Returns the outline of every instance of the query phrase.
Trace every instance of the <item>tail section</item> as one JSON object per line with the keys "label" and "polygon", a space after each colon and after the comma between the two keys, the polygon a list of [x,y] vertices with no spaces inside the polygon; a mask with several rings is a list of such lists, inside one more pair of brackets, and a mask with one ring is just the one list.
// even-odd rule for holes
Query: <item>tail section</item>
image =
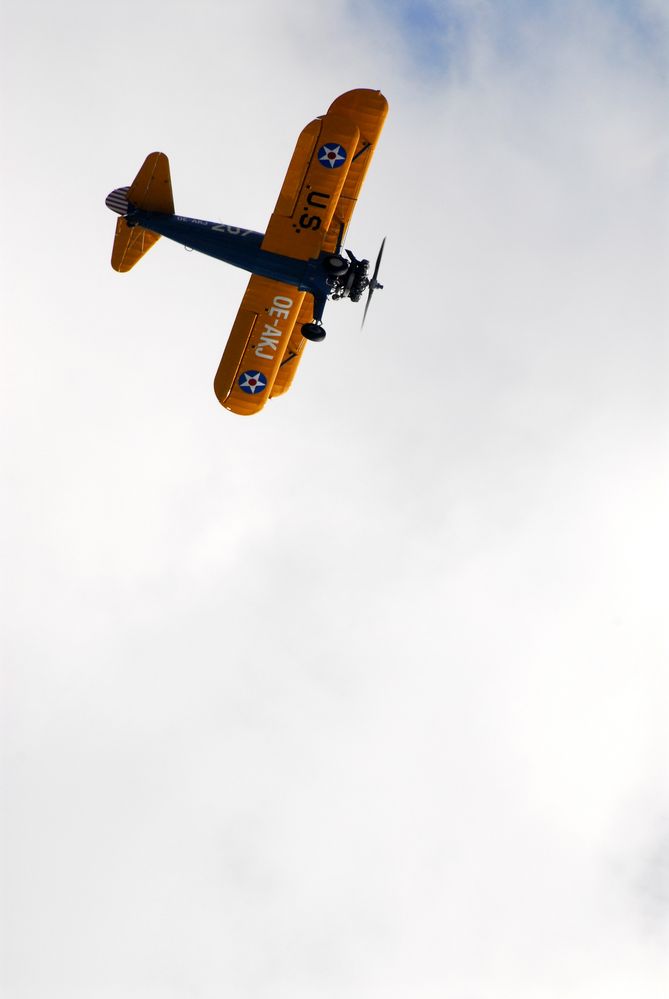
{"label": "tail section", "polygon": [[125,216],[130,209],[128,194],[130,187],[126,186],[112,191],[105,200],[106,206],[119,215]]}
{"label": "tail section", "polygon": [[155,152],[148,155],[144,163],[128,191],[128,201],[140,210],[159,212],[167,214],[174,214],[174,206],[168,157],[163,153]]}
{"label": "tail section", "polygon": [[129,226],[124,218],[120,218],[117,223],[112,253],[111,265],[114,270],[121,272],[128,272],[160,238],[159,234],[150,231],[138,225]]}
{"label": "tail section", "polygon": [[122,272],[130,270],[137,262],[159,239],[159,234],[150,231],[138,225],[127,224],[126,215],[134,209],[173,214],[174,206],[168,157],[161,152],[153,152],[147,157],[131,186],[116,189],[107,197],[106,204],[113,211],[122,216],[117,223],[111,262],[113,269]]}

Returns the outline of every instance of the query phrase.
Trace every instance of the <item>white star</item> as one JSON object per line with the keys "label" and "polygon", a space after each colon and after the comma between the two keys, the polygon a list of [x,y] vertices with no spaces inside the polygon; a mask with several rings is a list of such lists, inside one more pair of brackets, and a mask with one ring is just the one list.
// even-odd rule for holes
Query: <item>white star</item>
{"label": "white star", "polygon": [[336,143],[331,145],[325,145],[320,158],[323,163],[331,167],[337,166],[341,162],[345,161],[345,156],[342,152],[342,147]]}
{"label": "white star", "polygon": [[247,390],[252,394],[262,390],[265,386],[265,380],[261,373],[257,372],[245,372],[243,376],[245,381],[240,383],[240,387]]}

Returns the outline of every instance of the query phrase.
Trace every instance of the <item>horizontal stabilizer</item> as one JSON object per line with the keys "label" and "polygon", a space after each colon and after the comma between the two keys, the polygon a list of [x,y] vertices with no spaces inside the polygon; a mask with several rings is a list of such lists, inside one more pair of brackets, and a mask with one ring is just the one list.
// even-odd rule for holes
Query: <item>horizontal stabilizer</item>
{"label": "horizontal stabilizer", "polygon": [[124,218],[118,218],[112,253],[111,265],[113,269],[120,272],[128,272],[158,240],[161,236],[138,225],[129,226]]}

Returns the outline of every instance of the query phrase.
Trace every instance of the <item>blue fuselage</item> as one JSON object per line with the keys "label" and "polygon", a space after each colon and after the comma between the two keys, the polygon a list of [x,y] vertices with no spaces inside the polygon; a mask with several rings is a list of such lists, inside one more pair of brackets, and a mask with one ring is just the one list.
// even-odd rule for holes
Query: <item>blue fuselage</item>
{"label": "blue fuselage", "polygon": [[301,290],[311,292],[317,300],[326,298],[329,290],[324,269],[320,258],[305,261],[261,250],[264,234],[224,224],[180,216],[139,210],[134,210],[126,217],[129,224],[136,224],[200,252],[255,274],[294,286]]}

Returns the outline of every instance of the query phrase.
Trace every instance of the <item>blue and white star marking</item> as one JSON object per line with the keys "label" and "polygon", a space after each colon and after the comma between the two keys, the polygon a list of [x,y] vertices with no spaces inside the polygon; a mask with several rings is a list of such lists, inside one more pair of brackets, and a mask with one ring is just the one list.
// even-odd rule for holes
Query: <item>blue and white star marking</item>
{"label": "blue and white star marking", "polygon": [[238,378],[238,385],[245,393],[254,395],[262,392],[266,387],[267,383],[267,379],[263,373],[259,371],[247,370]]}
{"label": "blue and white star marking", "polygon": [[318,150],[318,159],[321,164],[331,169],[339,167],[346,161],[346,150],[340,144],[325,144]]}

